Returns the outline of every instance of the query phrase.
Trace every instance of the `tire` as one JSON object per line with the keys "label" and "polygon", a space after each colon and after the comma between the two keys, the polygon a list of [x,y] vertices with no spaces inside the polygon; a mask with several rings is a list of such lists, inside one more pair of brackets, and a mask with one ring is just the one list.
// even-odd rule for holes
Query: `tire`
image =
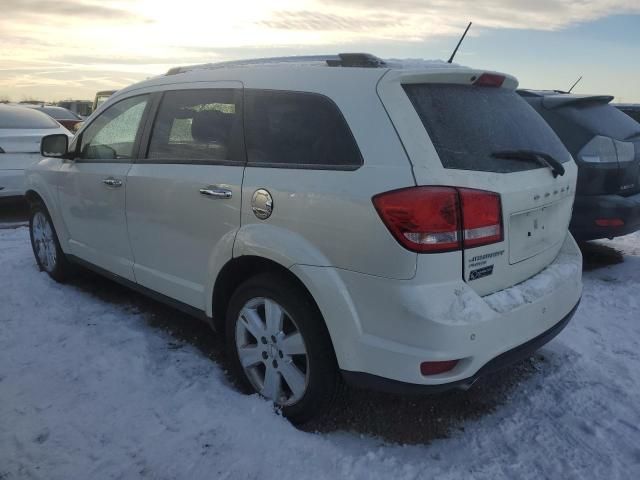
{"label": "tire", "polygon": [[72,267],[61,248],[59,242],[52,220],[45,206],[40,202],[34,202],[31,207],[29,226],[32,249],[38,266],[41,271],[45,271],[51,278],[58,282],[63,282],[69,278],[72,274]]}
{"label": "tire", "polygon": [[281,409],[283,415],[295,424],[301,424],[317,417],[329,409],[339,390],[341,379],[330,338],[321,315],[313,301],[305,291],[285,275],[277,273],[264,273],[251,278],[237,288],[230,300],[226,318],[226,343],[232,371],[239,387],[246,393],[258,393],[268,399],[273,400],[276,407]]}

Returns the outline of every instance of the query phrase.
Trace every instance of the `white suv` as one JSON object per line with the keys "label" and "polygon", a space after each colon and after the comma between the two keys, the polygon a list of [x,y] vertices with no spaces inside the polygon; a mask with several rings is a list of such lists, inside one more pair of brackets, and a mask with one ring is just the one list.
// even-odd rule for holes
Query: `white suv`
{"label": "white suv", "polygon": [[393,391],[432,391],[469,386],[479,375],[529,354],[560,331],[574,312],[581,295],[581,255],[568,230],[576,180],[576,166],[558,138],[532,108],[514,92],[518,82],[511,76],[440,64],[405,68],[366,55],[352,54],[326,58],[294,58],[184,67],[117,92],[88,120],[67,149],[66,136],[45,137],[41,150],[49,156],[28,171],[27,196],[32,205],[31,241],[39,267],[59,281],[67,277],[72,264],[81,264],[209,321],[225,335],[240,387],[273,400],[293,422],[303,422],[328,407],[342,379],[353,385]]}

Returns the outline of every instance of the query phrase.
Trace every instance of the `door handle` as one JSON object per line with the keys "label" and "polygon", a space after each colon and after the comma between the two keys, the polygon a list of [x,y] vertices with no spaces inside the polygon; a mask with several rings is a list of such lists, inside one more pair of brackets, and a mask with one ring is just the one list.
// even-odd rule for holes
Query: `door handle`
{"label": "door handle", "polygon": [[228,199],[232,197],[232,191],[226,188],[222,188],[218,186],[210,186],[199,189],[199,193],[204,196],[211,197],[218,199]]}
{"label": "door handle", "polygon": [[102,183],[109,187],[115,187],[113,188],[121,187],[123,183],[121,180],[113,178],[114,177],[110,177],[105,179],[104,180],[103,178]]}

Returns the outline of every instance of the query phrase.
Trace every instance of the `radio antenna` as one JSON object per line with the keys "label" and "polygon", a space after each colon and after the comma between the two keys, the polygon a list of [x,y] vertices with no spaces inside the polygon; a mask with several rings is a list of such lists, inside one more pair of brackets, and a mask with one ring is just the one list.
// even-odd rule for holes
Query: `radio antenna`
{"label": "radio antenna", "polygon": [[449,59],[447,63],[451,64],[462,42],[466,36],[468,31],[473,23],[471,22],[470,21],[454,50]]}
{"label": "radio antenna", "polygon": [[583,77],[581,75],[577,80],[570,88],[567,93],[571,93],[571,92],[576,85],[581,81]]}

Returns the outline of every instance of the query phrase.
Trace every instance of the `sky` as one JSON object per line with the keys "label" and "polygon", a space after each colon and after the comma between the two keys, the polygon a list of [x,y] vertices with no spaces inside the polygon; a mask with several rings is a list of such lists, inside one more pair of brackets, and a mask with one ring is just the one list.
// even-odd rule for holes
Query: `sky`
{"label": "sky", "polygon": [[96,91],[120,88],[166,71],[173,66],[267,56],[368,52],[384,58],[410,58],[447,59],[469,20],[475,22],[456,59],[456,63],[514,74],[523,88],[568,89],[579,76],[584,77],[573,92],[615,95],[617,102],[640,102],[640,0],[289,0],[249,1],[187,0],[171,1],[153,0],[99,1],[83,0],[0,0],[0,98],[15,101],[30,99],[53,101],[65,99],[92,99]]}

